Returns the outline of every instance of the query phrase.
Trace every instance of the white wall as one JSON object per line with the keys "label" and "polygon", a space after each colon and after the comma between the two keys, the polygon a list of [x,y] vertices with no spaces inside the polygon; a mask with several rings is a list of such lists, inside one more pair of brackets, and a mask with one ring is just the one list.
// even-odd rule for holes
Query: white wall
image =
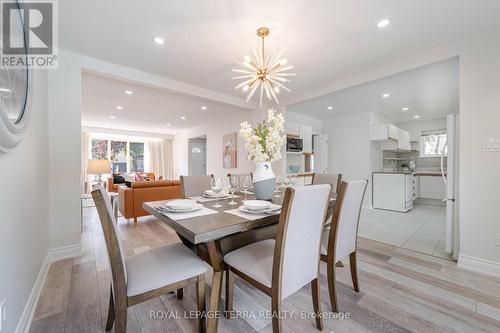
{"label": "white wall", "polygon": [[34,285],[49,247],[49,198],[48,194],[49,176],[49,167],[47,93],[47,72],[36,69],[33,73],[33,98],[31,107],[32,113],[25,137],[18,147],[10,154],[0,155],[0,174],[3,175],[0,182],[0,203],[1,221],[0,244],[0,302],[6,298],[7,314],[3,332],[14,332],[22,312]]}
{"label": "white wall", "polygon": [[323,125],[323,121],[315,118],[310,117],[297,113],[289,111],[286,111],[285,114],[286,121],[289,122],[312,126],[313,132],[313,134],[322,134]]}
{"label": "white wall", "polygon": [[223,150],[222,141],[223,135],[239,131],[241,122],[245,121],[252,122],[253,111],[241,111],[235,110],[234,112],[223,119],[215,119],[210,123],[202,125],[196,128],[180,132],[176,137],[174,143],[174,153],[177,164],[176,171],[176,176],[184,175],[188,175],[188,139],[206,135],[207,141],[207,174],[213,174],[220,177],[227,175],[227,173],[248,173],[254,168],[252,162],[247,160],[247,155],[244,146],[244,142],[238,134],[237,149],[238,149],[237,162],[237,169],[224,169],[222,159]]}
{"label": "white wall", "polygon": [[[371,188],[371,157],[370,134],[369,130],[370,124],[370,113],[366,112],[340,117],[330,119],[323,121],[323,134],[328,134],[328,169],[329,173],[342,173],[342,180],[349,180],[365,178],[369,179]],[[364,204],[368,206],[371,202],[371,191],[368,187],[366,194]]]}

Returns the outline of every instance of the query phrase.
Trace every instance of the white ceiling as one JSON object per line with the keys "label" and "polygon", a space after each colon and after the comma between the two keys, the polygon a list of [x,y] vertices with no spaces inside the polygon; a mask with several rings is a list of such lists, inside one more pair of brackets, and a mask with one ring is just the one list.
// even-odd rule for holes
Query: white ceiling
{"label": "white ceiling", "polygon": [[[256,28],[265,25],[272,29],[266,45],[269,50],[286,47],[286,56],[296,68],[297,76],[290,86],[295,93],[303,93],[350,75],[411,55],[499,24],[500,20],[500,0],[314,0],[274,0],[204,0],[163,1],[111,0],[59,0],[60,46],[69,50],[227,94],[241,96],[241,91],[235,91],[232,76],[233,60],[242,58],[257,43]],[[377,21],[388,17],[392,23],[384,29],[376,29]],[[153,36],[162,36],[166,43],[162,46],[152,43]],[[282,100],[286,105],[287,95],[283,94]]]}
{"label": "white ceiling", "polygon": [[[113,78],[105,77],[93,73],[83,72],[82,77],[82,126],[93,127],[101,127],[131,131],[148,132],[163,134],[173,134],[181,130],[198,126],[216,119],[221,119],[226,115],[235,111],[248,112],[250,117],[250,110],[245,109],[205,100],[191,96],[183,96]],[[132,91],[133,95],[125,94],[126,89]],[[115,106],[121,106],[123,110],[118,110]],[[202,105],[207,110],[201,110]],[[172,126],[167,126],[168,122]],[[186,119],[182,120],[183,115]]]}
{"label": "white ceiling", "polygon": [[[420,115],[419,120],[439,118],[451,113],[459,113],[459,59],[455,57],[450,59],[363,84],[318,97],[292,105],[287,106],[287,110],[320,119],[326,119],[338,116],[366,112],[373,112],[383,116],[394,122],[413,121],[415,115]],[[385,99],[381,96],[386,93],[391,95]],[[410,110],[402,111],[406,107]],[[333,109],[329,110],[330,105]]]}

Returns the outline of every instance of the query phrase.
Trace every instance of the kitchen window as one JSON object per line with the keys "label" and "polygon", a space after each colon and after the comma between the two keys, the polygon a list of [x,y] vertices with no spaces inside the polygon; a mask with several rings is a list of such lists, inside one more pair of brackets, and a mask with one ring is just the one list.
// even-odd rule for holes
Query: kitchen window
{"label": "kitchen window", "polygon": [[447,154],[447,144],[446,146],[447,137],[446,130],[441,130],[437,131],[431,131],[423,132],[420,139],[420,157],[424,158],[429,157],[441,157],[444,150],[444,156],[448,155]]}

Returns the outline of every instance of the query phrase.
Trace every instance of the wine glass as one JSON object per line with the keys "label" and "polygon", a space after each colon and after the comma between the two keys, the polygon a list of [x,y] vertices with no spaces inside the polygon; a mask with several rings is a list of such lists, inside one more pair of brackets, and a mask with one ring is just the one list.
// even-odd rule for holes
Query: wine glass
{"label": "wine glass", "polygon": [[219,199],[219,195],[222,191],[223,187],[223,183],[221,178],[219,177],[212,177],[211,182],[211,187],[212,191],[216,194],[216,204],[211,207],[216,208],[220,208],[223,206],[219,204],[218,199]]}
{"label": "wine glass", "polygon": [[292,175],[290,178],[290,182],[293,188],[294,187],[295,187],[298,182],[298,178],[297,175]]}
{"label": "wine glass", "polygon": [[283,181],[283,187],[285,188],[289,186],[290,182],[290,178],[285,176],[284,177],[282,183]]}
{"label": "wine glass", "polygon": [[281,197],[280,192],[280,187],[282,183],[280,175],[276,175],[275,182],[275,193],[273,197]]}
{"label": "wine glass", "polygon": [[240,184],[243,192],[244,192],[245,196],[245,202],[247,199],[247,195],[248,191],[252,186],[252,181],[250,176],[243,176]]}
{"label": "wine glass", "polygon": [[238,188],[238,177],[232,176],[230,177],[228,177],[228,188],[231,194],[231,201],[227,204],[231,205],[235,205],[238,203],[234,201],[234,193]]}

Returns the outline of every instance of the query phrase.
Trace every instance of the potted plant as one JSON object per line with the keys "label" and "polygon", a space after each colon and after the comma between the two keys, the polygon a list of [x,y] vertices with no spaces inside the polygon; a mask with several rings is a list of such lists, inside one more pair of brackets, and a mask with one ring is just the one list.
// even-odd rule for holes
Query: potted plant
{"label": "potted plant", "polygon": [[286,136],[284,132],[284,118],[282,114],[278,114],[272,108],[268,112],[267,120],[263,120],[254,128],[247,122],[242,123],[239,133],[245,142],[245,148],[248,154],[248,159],[256,162],[256,169],[253,175],[253,180],[255,195],[257,199],[266,200],[270,200],[273,195],[275,187],[275,176],[272,169],[272,162],[279,161],[282,157],[281,151],[286,140]]}

